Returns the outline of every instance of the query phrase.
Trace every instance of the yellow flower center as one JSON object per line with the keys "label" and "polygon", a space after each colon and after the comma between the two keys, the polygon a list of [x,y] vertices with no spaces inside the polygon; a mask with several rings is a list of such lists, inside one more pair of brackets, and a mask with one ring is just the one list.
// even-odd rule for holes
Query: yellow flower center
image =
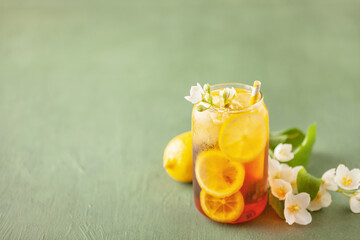
{"label": "yellow flower center", "polygon": [[276,193],[279,197],[280,198],[284,198],[287,192],[286,191],[284,188],[285,187],[281,187],[277,189],[276,188]]}
{"label": "yellow flower center", "polygon": [[294,204],[296,205],[292,205],[289,207],[288,208],[290,212],[295,213],[299,212],[300,208],[298,205],[299,204]]}
{"label": "yellow flower center", "polygon": [[283,150],[281,150],[280,149],[279,154],[284,155],[286,155],[286,152]]}
{"label": "yellow flower center", "polygon": [[321,199],[322,195],[319,191],[315,199],[313,200],[315,201],[319,201]]}
{"label": "yellow flower center", "polygon": [[274,179],[281,179],[282,177],[281,172],[278,172],[274,177]]}
{"label": "yellow flower center", "polygon": [[348,186],[352,184],[352,180],[349,175],[346,175],[346,176],[342,178],[342,181],[343,185]]}

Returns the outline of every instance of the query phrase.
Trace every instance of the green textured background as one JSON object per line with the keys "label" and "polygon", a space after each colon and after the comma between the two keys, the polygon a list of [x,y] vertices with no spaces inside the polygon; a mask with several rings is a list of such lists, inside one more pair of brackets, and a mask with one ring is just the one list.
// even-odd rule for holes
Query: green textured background
{"label": "green textured background", "polygon": [[226,225],[213,222],[201,215],[195,208],[192,197],[192,185],[173,182],[162,168],[162,154],[167,143],[173,136],[190,129],[191,104],[183,100],[194,83],[242,82],[251,84],[254,79],[260,79],[270,115],[271,130],[279,130],[294,126],[305,128],[315,120],[318,124],[318,139],[308,171],[318,176],[328,169],[343,162],[350,167],[360,167],[359,154],[360,130],[360,1],[341,0],[214,1],[210,0],[196,1],[154,0],[134,1],[9,1],[0,0],[0,239],[269,239],[355,239],[360,233],[359,226],[360,216],[350,212],[347,199],[334,193],[331,207],[313,214],[313,222],[308,226],[289,226],[268,207],[260,217],[248,223],[237,225]]}

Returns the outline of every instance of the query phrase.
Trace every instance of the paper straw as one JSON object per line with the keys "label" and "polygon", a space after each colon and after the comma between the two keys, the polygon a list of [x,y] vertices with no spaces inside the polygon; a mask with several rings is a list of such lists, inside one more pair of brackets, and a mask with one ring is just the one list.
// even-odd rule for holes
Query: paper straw
{"label": "paper straw", "polygon": [[250,105],[252,105],[256,103],[258,99],[259,91],[260,93],[261,82],[257,80],[255,80],[253,85],[251,97],[250,101]]}

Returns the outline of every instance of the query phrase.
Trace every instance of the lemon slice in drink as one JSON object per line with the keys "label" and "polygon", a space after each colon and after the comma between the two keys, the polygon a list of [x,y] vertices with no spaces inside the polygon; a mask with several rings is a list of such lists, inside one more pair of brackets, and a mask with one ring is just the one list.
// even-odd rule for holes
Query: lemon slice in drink
{"label": "lemon slice in drink", "polygon": [[200,153],[196,160],[195,167],[195,172],[196,178],[201,188],[209,194],[216,197],[226,197],[231,195],[240,190],[243,184],[245,176],[245,172],[244,168],[242,164],[236,161],[232,161],[221,152],[217,150],[211,150]]}
{"label": "lemon slice in drink", "polygon": [[244,200],[242,195],[239,191],[230,196],[222,198],[218,198],[211,195],[202,190],[200,194],[200,201],[201,207],[204,212],[207,216],[213,220],[220,222],[229,223],[234,221],[238,219],[241,215],[244,209]]}
{"label": "lemon slice in drink", "polygon": [[221,151],[225,154],[231,159],[239,161],[244,163],[249,162],[256,158],[264,148],[266,143],[266,135],[267,131],[264,119],[258,114],[246,114],[238,117],[227,120],[223,125],[220,131],[219,140],[219,144]]}

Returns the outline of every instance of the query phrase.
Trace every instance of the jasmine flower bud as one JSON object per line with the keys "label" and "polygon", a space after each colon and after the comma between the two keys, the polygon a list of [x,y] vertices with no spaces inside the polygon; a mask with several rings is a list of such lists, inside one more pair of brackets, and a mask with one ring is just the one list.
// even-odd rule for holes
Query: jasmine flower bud
{"label": "jasmine flower bud", "polygon": [[209,84],[205,84],[203,88],[204,92],[209,93],[210,95],[211,88]]}

